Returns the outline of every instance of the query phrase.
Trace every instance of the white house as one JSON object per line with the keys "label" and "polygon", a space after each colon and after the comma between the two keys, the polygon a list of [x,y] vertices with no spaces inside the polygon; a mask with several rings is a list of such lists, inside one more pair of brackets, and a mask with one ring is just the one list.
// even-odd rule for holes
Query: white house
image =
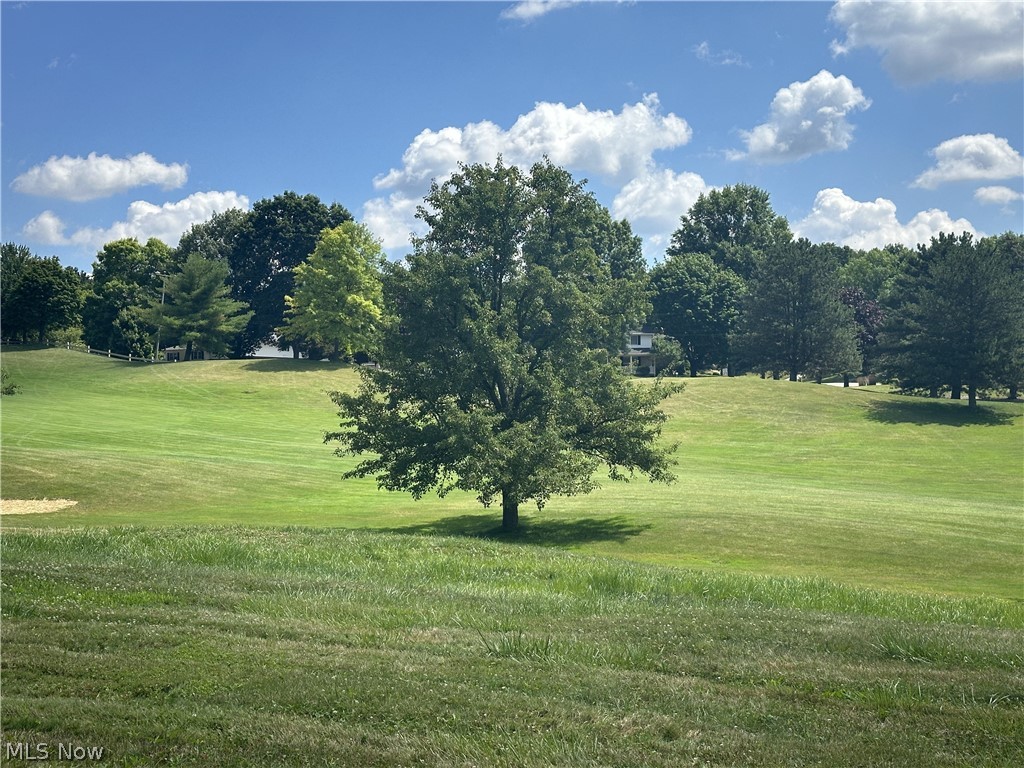
{"label": "white house", "polygon": [[653,340],[656,334],[652,331],[642,330],[632,330],[628,334],[627,344],[622,356],[623,365],[628,365],[638,373],[643,372],[653,375],[657,373],[655,357],[652,349],[653,345]]}

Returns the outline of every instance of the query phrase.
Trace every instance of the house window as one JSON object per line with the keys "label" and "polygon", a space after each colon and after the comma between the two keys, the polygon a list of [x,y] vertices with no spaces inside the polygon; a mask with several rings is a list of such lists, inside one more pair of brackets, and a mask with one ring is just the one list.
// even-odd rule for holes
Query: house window
{"label": "house window", "polygon": [[630,339],[630,345],[634,347],[641,347],[641,334],[631,334]]}

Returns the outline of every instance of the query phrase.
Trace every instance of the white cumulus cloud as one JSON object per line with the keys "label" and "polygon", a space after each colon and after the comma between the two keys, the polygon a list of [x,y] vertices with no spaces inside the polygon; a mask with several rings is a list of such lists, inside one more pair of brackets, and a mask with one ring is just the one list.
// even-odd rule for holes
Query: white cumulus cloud
{"label": "white cumulus cloud", "polygon": [[700,175],[690,172],[676,173],[668,168],[649,171],[627,183],[615,197],[611,206],[611,213],[615,219],[625,218],[629,221],[635,232],[644,238],[645,250],[653,254],[667,247],[672,232],[678,227],[680,217],[688,211],[700,195],[712,191]]}
{"label": "white cumulus cloud", "polygon": [[1012,148],[1007,139],[990,134],[964,135],[942,142],[929,153],[937,160],[935,166],[922,173],[914,182],[912,186],[933,189],[944,183],[960,181],[995,180],[1024,176],[1024,158]]}
{"label": "white cumulus cloud", "polygon": [[154,236],[171,246],[177,245],[181,235],[193,225],[207,220],[215,214],[232,208],[249,209],[249,199],[233,191],[223,192],[199,192],[179,201],[157,205],[144,201],[131,202],[125,220],[117,222],[106,228],[86,227],[67,234],[64,222],[52,211],[45,211],[28,222],[22,230],[25,237],[45,245],[74,245],[91,248],[100,248],[103,244],[117,239],[133,237],[143,242]]}
{"label": "white cumulus cloud", "polygon": [[1006,206],[1018,200],[1024,199],[1024,194],[1005,186],[986,186],[977,189],[974,194],[975,200],[983,204],[992,205],[999,205]]}
{"label": "white cumulus cloud", "polygon": [[840,55],[857,48],[872,48],[881,53],[883,65],[893,78],[902,84],[918,84],[940,79],[952,81],[1015,79],[1024,75],[1024,4],[1016,0],[1009,2],[944,2],[933,0],[922,0],[895,2],[863,2],[859,0],[838,0],[831,12],[831,20],[845,30],[846,39],[832,43],[833,54]]}
{"label": "white cumulus cloud", "polygon": [[433,178],[441,179],[454,172],[460,163],[494,162],[498,154],[502,154],[506,163],[527,166],[547,156],[557,165],[585,171],[619,182],[638,176],[650,165],[653,152],[687,144],[693,133],[685,120],[671,113],[662,115],[657,94],[649,94],[638,104],[624,106],[620,112],[590,110],[583,103],[571,108],[561,103],[539,102],[530,112],[521,115],[508,131],[489,121],[468,124],[464,128],[447,127],[437,131],[428,129],[421,132],[404,152],[402,168],[391,170],[373,182],[378,189],[421,188]]}
{"label": "white cumulus cloud", "polygon": [[858,249],[879,248],[889,244],[901,244],[911,248],[927,243],[941,232],[978,234],[971,223],[965,219],[952,219],[947,212],[935,209],[919,212],[908,223],[901,223],[897,218],[896,204],[882,197],[870,202],[853,200],[837,187],[818,191],[810,214],[792,227],[795,234],[817,242],[832,242]]}
{"label": "white cumulus cloud", "polygon": [[54,212],[47,210],[30,220],[22,229],[22,234],[31,241],[44,245],[62,245],[70,243],[65,236],[66,226]]}
{"label": "white cumulus cloud", "polygon": [[806,81],[793,83],[777,92],[771,104],[771,114],[768,121],[742,134],[747,147],[747,152],[730,152],[729,157],[733,159],[747,158],[768,163],[793,161],[821,152],[846,149],[852,139],[853,127],[846,118],[852,112],[867,109],[872,102],[845,76],[835,76],[825,69]]}
{"label": "white cumulus cloud", "polygon": [[416,208],[422,202],[421,198],[411,196],[401,192],[395,192],[385,198],[374,198],[364,204],[361,220],[381,241],[384,248],[388,250],[404,248],[410,244],[410,235],[422,236],[426,233],[424,224],[415,217]]}
{"label": "white cumulus cloud", "polygon": [[115,158],[93,152],[86,157],[52,156],[45,162],[30,169],[13,180],[11,187],[15,192],[80,202],[111,196],[139,186],[158,185],[165,189],[180,188],[187,180],[188,169],[186,165],[175,163],[169,165],[161,163],[148,153],[141,153],[124,158]]}
{"label": "white cumulus cloud", "polygon": [[622,186],[653,173],[655,166],[653,153],[687,144],[693,133],[685,120],[671,113],[663,114],[656,94],[649,94],[636,104],[625,104],[619,112],[588,109],[583,103],[572,108],[560,103],[540,102],[507,129],[487,120],[463,126],[421,131],[402,155],[402,165],[374,179],[374,187],[389,194],[364,202],[362,219],[389,249],[407,245],[409,232],[418,230],[414,217],[416,206],[427,192],[431,180],[445,181],[461,164],[494,163],[500,153],[506,164],[526,167],[547,157],[555,164],[587,176],[596,176],[615,186]]}

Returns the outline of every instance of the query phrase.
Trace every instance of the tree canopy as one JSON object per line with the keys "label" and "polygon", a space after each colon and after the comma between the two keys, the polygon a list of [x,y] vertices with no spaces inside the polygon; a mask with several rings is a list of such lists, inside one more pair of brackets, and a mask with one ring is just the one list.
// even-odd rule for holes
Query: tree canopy
{"label": "tree canopy", "polygon": [[71,267],[63,267],[56,257],[41,258],[33,255],[27,247],[6,242],[0,250],[0,321],[5,337],[27,341],[31,335],[42,343],[51,332],[80,324],[84,295],[81,272]]}
{"label": "tree canopy", "polygon": [[353,221],[349,221],[322,233],[312,254],[295,269],[295,294],[284,298],[288,307],[286,322],[277,332],[286,342],[295,338],[307,340],[326,352],[332,360],[369,348],[376,327],[382,316],[382,289],[380,273],[385,260],[380,244],[366,227]]}
{"label": "tree canopy", "polygon": [[160,301],[151,298],[143,315],[148,323],[166,333],[166,337],[186,346],[186,360],[191,360],[195,351],[200,350],[217,355],[227,355],[230,340],[243,329],[253,313],[245,310],[245,304],[231,299],[225,281],[228,275],[228,265],[224,262],[205,258],[194,252],[187,259],[179,271],[166,277],[166,295],[162,295]]}
{"label": "tree canopy", "polygon": [[856,328],[852,310],[841,301],[837,273],[838,265],[827,250],[818,248],[805,239],[775,246],[758,257],[748,287],[736,341],[736,345],[748,365],[762,370],[787,371],[791,380],[808,373],[820,380],[823,375],[858,371],[861,367],[855,339]]}
{"label": "tree canopy", "polygon": [[[434,183],[418,215],[430,228],[405,263],[391,266],[384,281],[387,316],[375,352],[381,368],[365,371],[358,393],[332,393],[342,418],[341,429],[326,438],[340,443],[339,453],[363,457],[347,477],[374,476],[380,487],[421,496],[432,489],[443,495],[453,489],[475,491],[486,506],[501,496],[503,527],[518,526],[519,504],[531,500],[541,507],[551,496],[583,493],[595,488],[594,470],[604,463],[613,478],[639,472],[657,480],[671,480],[669,453],[657,443],[664,417],[658,406],[669,390],[665,386],[636,387],[623,375],[618,357],[624,330],[636,320],[632,315],[645,300],[643,273],[628,226],[616,222],[569,174],[545,161],[525,173],[498,160],[497,165],[467,165],[443,184]],[[640,299],[623,299],[620,290],[640,287]]]}
{"label": "tree canopy", "polygon": [[1019,356],[1024,332],[1024,287],[1021,280],[1019,244],[1016,237],[988,238],[975,242],[969,233],[958,235],[941,234],[909,256],[894,288],[881,341],[884,368],[905,390],[926,389],[933,392],[948,386],[954,398],[959,398],[963,387],[968,389],[969,406],[975,406],[978,389],[997,383],[1015,384],[1014,361]]}
{"label": "tree canopy", "polygon": [[682,346],[691,374],[695,376],[707,367],[727,365],[729,360],[729,335],[739,314],[739,307],[744,288],[743,282],[732,270],[719,266],[708,254],[692,253],[679,253],[671,256],[652,270],[651,277],[653,313],[652,323],[677,340]]}
{"label": "tree canopy", "polygon": [[174,252],[160,240],[152,238],[143,246],[134,237],[108,242],[98,254],[93,266],[92,293],[87,297],[83,311],[83,336],[86,343],[93,347],[112,350],[119,353],[147,356],[153,353],[152,329],[144,315],[144,309],[151,298],[160,294],[163,276],[177,269]]}
{"label": "tree canopy", "polygon": [[[336,203],[327,206],[314,195],[301,195],[288,191],[274,197],[258,201],[246,216],[233,240],[228,256],[231,269],[232,297],[248,304],[254,313],[246,327],[237,337],[234,344],[236,355],[243,356],[273,339],[275,329],[284,324],[285,296],[294,293],[294,269],[313,252],[321,232],[353,218],[343,206]],[[295,338],[294,351],[298,352],[299,340]]]}
{"label": "tree canopy", "polygon": [[757,255],[777,246],[790,242],[793,238],[787,220],[772,210],[767,191],[747,184],[737,184],[701,194],[688,212],[681,217],[680,226],[673,234],[668,256],[692,253],[707,254],[720,266],[729,268],[745,280],[751,276]]}

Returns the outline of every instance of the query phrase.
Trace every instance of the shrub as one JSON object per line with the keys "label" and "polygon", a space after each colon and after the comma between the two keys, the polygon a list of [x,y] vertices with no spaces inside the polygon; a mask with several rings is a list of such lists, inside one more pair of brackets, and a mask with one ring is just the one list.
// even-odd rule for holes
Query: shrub
{"label": "shrub", "polygon": [[0,395],[12,395],[18,392],[20,388],[10,380],[8,372],[4,369],[0,369]]}

